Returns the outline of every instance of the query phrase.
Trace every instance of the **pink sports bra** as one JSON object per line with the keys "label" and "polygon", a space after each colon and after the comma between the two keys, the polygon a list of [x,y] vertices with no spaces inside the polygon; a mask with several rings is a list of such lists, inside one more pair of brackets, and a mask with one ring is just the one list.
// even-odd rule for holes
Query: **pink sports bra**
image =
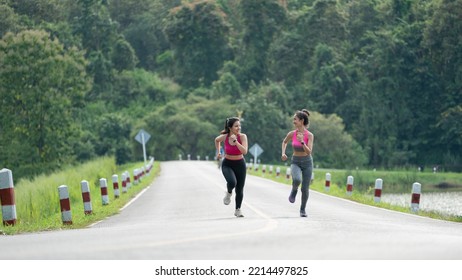
{"label": "pink sports bra", "polygon": [[[300,152],[304,152],[303,146],[302,146],[301,142],[298,141],[297,136],[297,130],[295,130],[293,134],[292,144],[294,152],[295,151]],[[306,145],[308,145],[309,138],[308,137],[308,130],[305,129],[304,131],[304,135],[303,140]]]}
{"label": "pink sports bra", "polygon": [[[234,146],[230,145],[229,142],[229,134],[228,134],[225,140],[225,145],[224,143],[225,149],[225,154],[230,155],[239,155],[243,154],[241,152],[236,145]],[[241,143],[240,139],[240,135],[237,135],[237,140],[240,144]]]}

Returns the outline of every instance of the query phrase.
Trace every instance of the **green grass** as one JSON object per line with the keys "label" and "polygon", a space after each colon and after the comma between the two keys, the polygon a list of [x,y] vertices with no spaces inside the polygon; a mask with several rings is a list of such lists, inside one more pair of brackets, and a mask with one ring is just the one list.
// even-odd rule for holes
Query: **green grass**
{"label": "green grass", "polygon": [[[0,225],[0,233],[7,234],[15,234],[51,230],[81,228],[115,214],[130,200],[150,183],[160,170],[160,163],[155,161],[151,172],[145,175],[139,184],[133,184],[133,169],[143,167],[143,162],[132,163],[120,166],[116,166],[114,158],[101,158],[94,161],[77,166],[70,167],[50,175],[43,175],[30,180],[22,180],[14,185],[17,220],[15,226]],[[73,225],[63,225],[58,190],[61,185],[68,185]],[[85,215],[80,183],[86,179],[89,183],[93,214]],[[102,205],[101,190],[98,183],[100,178],[107,178],[109,205]],[[122,193],[121,173],[129,170],[132,184],[126,193]],[[120,197],[115,200],[112,180],[112,174],[117,174],[119,178],[119,187]]]}
{"label": "green grass", "polygon": [[[447,215],[433,211],[424,211],[412,212],[409,208],[389,204],[382,202],[378,203],[374,202],[374,192],[375,180],[380,177],[383,181],[383,188],[382,193],[404,193],[408,192],[411,196],[413,182],[419,182],[422,186],[422,192],[441,191],[462,191],[462,175],[457,173],[422,173],[406,171],[390,171],[338,170],[314,169],[314,180],[310,187],[310,189],[326,194],[364,204],[396,211],[450,221],[458,222],[462,222],[462,216]],[[276,177],[276,170],[277,166],[273,166],[273,173],[269,175],[269,166],[267,166],[265,174],[262,171],[262,166],[261,164],[258,171],[248,169],[248,174],[263,177],[271,180],[290,185],[292,181],[285,178],[287,166],[280,166],[280,176]],[[347,195],[346,189],[347,177],[350,175],[354,177],[353,192]],[[325,175],[328,171],[331,175],[331,182],[329,191],[325,191]],[[440,188],[441,185],[450,187]]]}

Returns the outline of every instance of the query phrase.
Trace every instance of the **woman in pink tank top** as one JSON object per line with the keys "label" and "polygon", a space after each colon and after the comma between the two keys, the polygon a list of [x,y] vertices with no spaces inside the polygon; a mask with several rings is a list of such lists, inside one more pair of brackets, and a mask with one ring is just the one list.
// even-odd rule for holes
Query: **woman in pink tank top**
{"label": "woman in pink tank top", "polygon": [[309,185],[312,177],[313,167],[312,153],[314,137],[312,133],[308,131],[309,119],[309,110],[304,109],[296,112],[293,118],[293,123],[295,127],[295,130],[289,132],[282,142],[282,151],[281,160],[286,161],[287,159],[286,150],[288,142],[292,141],[293,152],[291,166],[290,164],[292,179],[292,189],[289,198],[289,202],[294,203],[297,195],[299,185],[301,184],[301,189],[302,195],[301,199],[300,214],[301,217],[307,217],[306,211],[306,207],[309,195]]}
{"label": "woman in pink tank top", "polygon": [[224,155],[221,155],[221,143],[224,142],[224,149],[225,153],[221,168],[224,177],[225,177],[227,184],[227,191],[223,200],[225,205],[230,205],[233,189],[236,195],[235,200],[235,211],[234,215],[237,217],[243,217],[241,209],[243,198],[243,193],[246,176],[246,165],[244,157],[247,154],[248,148],[247,136],[241,132],[240,118],[234,117],[226,119],[224,130],[215,139],[215,145],[217,152],[217,158],[219,159]]}

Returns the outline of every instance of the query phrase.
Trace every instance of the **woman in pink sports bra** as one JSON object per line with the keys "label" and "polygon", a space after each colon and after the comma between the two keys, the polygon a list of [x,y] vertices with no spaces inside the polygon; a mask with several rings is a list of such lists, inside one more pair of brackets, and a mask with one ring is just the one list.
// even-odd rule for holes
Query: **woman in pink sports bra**
{"label": "woman in pink sports bra", "polygon": [[311,179],[313,168],[312,151],[314,138],[313,134],[306,129],[309,124],[309,110],[304,109],[296,112],[293,118],[293,123],[296,129],[289,132],[282,142],[282,153],[281,160],[286,161],[288,157],[285,153],[288,142],[292,141],[293,152],[291,165],[292,185],[292,189],[288,200],[293,204],[295,201],[299,185],[301,184],[301,190],[302,194],[300,210],[300,217],[307,217],[306,211],[306,207],[309,195],[309,186]]}
{"label": "woman in pink sports bra", "polygon": [[241,207],[243,199],[243,193],[246,176],[246,165],[244,157],[247,154],[248,148],[247,136],[241,132],[240,118],[234,117],[226,119],[224,130],[215,139],[215,145],[217,152],[217,158],[220,159],[222,157],[221,152],[221,142],[223,142],[225,153],[221,168],[223,174],[227,182],[227,191],[223,200],[225,205],[229,205],[231,201],[232,191],[235,190],[236,197],[235,198],[235,211],[234,215],[237,217],[244,217],[241,210]]}

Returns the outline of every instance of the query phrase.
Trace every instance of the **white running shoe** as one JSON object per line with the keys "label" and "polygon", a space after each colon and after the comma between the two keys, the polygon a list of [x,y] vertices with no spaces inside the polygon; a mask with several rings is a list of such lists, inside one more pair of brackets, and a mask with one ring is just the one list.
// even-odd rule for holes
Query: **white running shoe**
{"label": "white running shoe", "polygon": [[244,217],[244,216],[241,211],[240,209],[236,209],[234,215],[237,217]]}
{"label": "white running shoe", "polygon": [[224,196],[223,201],[225,205],[229,205],[231,201],[232,193],[230,193],[226,192],[225,197]]}

